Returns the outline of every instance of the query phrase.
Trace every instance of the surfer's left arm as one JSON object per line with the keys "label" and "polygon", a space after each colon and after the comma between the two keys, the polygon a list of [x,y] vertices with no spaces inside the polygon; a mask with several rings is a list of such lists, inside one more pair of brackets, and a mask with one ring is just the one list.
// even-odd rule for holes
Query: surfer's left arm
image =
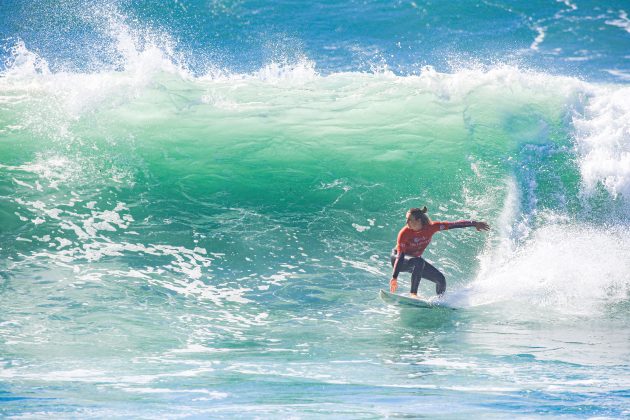
{"label": "surfer's left arm", "polygon": [[475,227],[477,231],[487,231],[491,228],[487,223],[482,221],[466,220],[459,220],[461,221],[449,222],[438,222],[440,225],[440,230],[444,229],[448,230],[452,229],[459,228]]}

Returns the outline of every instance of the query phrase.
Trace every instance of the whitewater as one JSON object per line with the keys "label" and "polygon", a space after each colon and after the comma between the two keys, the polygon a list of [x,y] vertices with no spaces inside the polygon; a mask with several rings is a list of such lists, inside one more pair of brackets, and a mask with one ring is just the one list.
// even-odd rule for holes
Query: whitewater
{"label": "whitewater", "polygon": [[[501,22],[510,30],[497,35],[519,47],[509,55],[493,42],[472,48],[464,38],[457,52],[441,32],[459,33],[450,8],[421,2],[393,2],[390,10],[378,2],[316,3],[299,11],[292,2],[178,2],[165,6],[127,2],[47,2],[51,9],[19,2],[2,5],[3,59],[0,89],[0,416],[11,418],[460,418],[473,415],[489,418],[620,418],[630,416],[630,89],[627,66],[630,25],[622,3],[603,8],[588,2],[568,1],[522,9],[508,2],[478,2],[479,11],[466,9],[471,40]],[[436,234],[424,256],[447,276],[446,302],[457,310],[402,309],[384,304],[377,295],[391,277],[389,254],[408,208],[426,205],[433,220],[485,219],[493,228],[488,234],[465,228]],[[183,28],[192,21],[200,27],[212,21],[209,50],[189,40]],[[79,39],[55,45],[37,28],[63,22],[59,40]],[[564,38],[567,27],[585,39],[576,47]],[[408,41],[416,30],[438,47]],[[419,292],[430,297],[435,285],[422,280]],[[468,56],[474,51],[494,51],[492,60]],[[373,21],[370,33],[352,19]],[[282,22],[292,16],[300,26],[300,31]],[[410,16],[432,24],[416,29]],[[390,19],[400,25],[378,26],[379,19]],[[359,40],[350,46],[342,35],[349,33]],[[409,277],[402,274],[401,290],[409,289]],[[617,44],[598,41],[604,34]],[[522,23],[512,27],[507,15]]]}

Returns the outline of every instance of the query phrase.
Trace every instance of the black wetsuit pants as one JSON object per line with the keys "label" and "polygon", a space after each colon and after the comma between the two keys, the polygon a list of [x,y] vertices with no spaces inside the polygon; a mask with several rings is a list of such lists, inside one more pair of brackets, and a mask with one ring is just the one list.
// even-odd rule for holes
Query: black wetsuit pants
{"label": "black wetsuit pants", "polygon": [[[433,282],[436,284],[436,292],[439,296],[446,291],[446,285],[445,276],[437,269],[421,257],[416,257],[404,256],[404,260],[400,261],[399,272],[409,272],[412,274],[411,281],[411,293],[416,295],[421,278],[424,278]],[[396,249],[393,249],[391,256],[391,263],[393,267],[397,257]]]}

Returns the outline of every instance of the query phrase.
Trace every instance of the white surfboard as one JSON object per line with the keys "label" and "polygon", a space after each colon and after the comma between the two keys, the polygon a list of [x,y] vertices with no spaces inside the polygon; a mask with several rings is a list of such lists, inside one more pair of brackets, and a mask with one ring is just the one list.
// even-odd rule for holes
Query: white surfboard
{"label": "white surfboard", "polygon": [[450,307],[443,302],[437,301],[427,300],[420,297],[405,296],[385,291],[386,290],[380,289],[380,295],[381,299],[386,303],[393,305],[420,308],[443,308],[454,309],[456,308]]}

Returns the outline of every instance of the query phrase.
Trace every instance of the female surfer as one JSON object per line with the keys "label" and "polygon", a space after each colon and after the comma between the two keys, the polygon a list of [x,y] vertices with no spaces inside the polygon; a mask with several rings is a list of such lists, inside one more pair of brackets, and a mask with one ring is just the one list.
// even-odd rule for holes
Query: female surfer
{"label": "female surfer", "polygon": [[457,228],[474,227],[479,231],[486,231],[490,228],[487,223],[477,221],[433,222],[427,215],[427,207],[421,208],[411,208],[406,215],[407,225],[401,229],[398,235],[396,248],[392,249],[391,262],[393,269],[393,274],[390,283],[390,290],[393,294],[397,288],[397,277],[400,272],[411,272],[411,295],[416,297],[420,279],[425,278],[436,284],[436,294],[441,295],[445,292],[446,284],[444,275],[427,261],[421,257],[423,252],[429,244],[433,235],[439,231]]}

